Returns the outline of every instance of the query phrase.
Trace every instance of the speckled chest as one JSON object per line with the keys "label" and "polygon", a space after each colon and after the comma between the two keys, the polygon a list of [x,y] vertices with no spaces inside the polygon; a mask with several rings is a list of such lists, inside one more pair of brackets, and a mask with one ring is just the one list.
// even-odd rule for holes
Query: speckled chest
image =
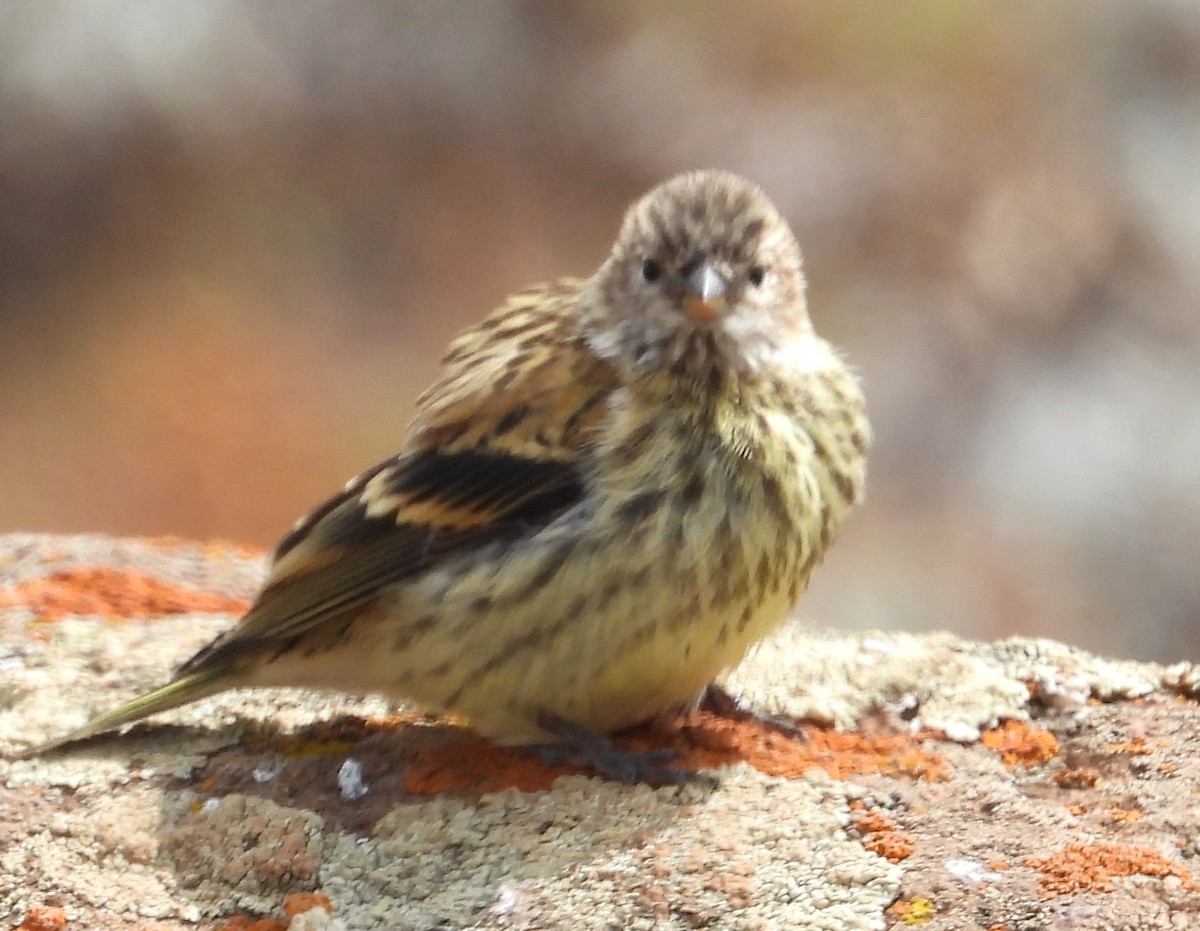
{"label": "speckled chest", "polygon": [[825,473],[830,465],[808,427],[805,407],[798,399],[805,387],[767,383],[712,398],[666,398],[640,408],[635,401],[617,398],[629,408],[618,411],[595,480],[603,503],[597,518],[633,550],[641,550],[648,571],[679,587],[683,614],[698,614],[736,604],[752,606],[771,593],[791,589],[797,599],[813,562],[832,534],[840,502],[831,501]]}

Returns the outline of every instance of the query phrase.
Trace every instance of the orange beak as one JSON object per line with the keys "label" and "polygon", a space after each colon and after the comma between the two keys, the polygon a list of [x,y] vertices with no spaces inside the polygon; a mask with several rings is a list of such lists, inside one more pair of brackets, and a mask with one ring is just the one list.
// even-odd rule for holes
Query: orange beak
{"label": "orange beak", "polygon": [[702,322],[710,322],[720,315],[726,306],[725,292],[728,284],[708,263],[701,263],[687,278],[683,304],[684,311],[695,320]]}

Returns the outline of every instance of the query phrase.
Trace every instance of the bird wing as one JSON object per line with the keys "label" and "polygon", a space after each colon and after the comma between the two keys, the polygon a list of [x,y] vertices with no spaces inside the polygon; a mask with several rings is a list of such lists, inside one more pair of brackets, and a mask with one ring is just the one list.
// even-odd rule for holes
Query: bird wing
{"label": "bird wing", "polygon": [[478,325],[459,336],[448,349],[441,378],[420,397],[404,452],[360,474],[340,493],[313,511],[277,546],[268,578],[255,602],[238,626],[184,664],[179,673],[187,674],[252,653],[281,650],[328,620],[352,617],[386,588],[488,542],[513,537],[546,524],[583,497],[585,484],[580,465],[594,431],[606,414],[615,379],[609,365],[594,355],[577,329],[578,303],[584,282],[567,280],[518,294]]}

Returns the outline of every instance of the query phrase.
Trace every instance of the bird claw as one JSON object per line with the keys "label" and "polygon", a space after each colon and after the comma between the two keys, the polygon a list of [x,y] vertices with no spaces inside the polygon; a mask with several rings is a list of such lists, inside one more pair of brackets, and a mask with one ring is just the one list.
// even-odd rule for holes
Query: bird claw
{"label": "bird claw", "polygon": [[678,761],[679,755],[675,750],[664,748],[642,751],[631,751],[620,747],[607,736],[576,725],[555,715],[543,712],[537,716],[537,725],[559,740],[555,743],[531,745],[526,749],[548,765],[585,765],[604,778],[628,784],[643,783],[656,786],[700,784],[715,787],[717,781],[710,775],[668,765]]}
{"label": "bird claw", "polygon": [[749,720],[763,724],[793,739],[807,741],[807,732],[794,720],[782,715],[770,714],[756,709],[744,700],[716,683],[711,683],[706,688],[700,699],[698,707],[703,710],[725,718],[744,721]]}

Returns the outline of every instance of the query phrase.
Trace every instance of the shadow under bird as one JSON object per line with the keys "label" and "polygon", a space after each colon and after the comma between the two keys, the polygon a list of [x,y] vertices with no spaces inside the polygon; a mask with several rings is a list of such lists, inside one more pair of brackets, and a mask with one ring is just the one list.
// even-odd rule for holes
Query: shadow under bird
{"label": "shadow under bird", "polygon": [[816,335],[807,312],[800,249],[788,225],[758,186],[723,171],[681,174],[649,192],[629,209],[610,255],[594,276],[530,287],[451,342],[438,381],[423,393],[400,454],[366,471],[297,524],[277,547],[263,588],[238,624],[183,664],[169,683],[23,755],[33,755],[227,689],[284,686],[380,693],[465,717],[476,730],[504,742],[526,744],[601,735],[684,708],[788,616],[849,510],[862,497],[869,431],[858,381],[828,343]]}

